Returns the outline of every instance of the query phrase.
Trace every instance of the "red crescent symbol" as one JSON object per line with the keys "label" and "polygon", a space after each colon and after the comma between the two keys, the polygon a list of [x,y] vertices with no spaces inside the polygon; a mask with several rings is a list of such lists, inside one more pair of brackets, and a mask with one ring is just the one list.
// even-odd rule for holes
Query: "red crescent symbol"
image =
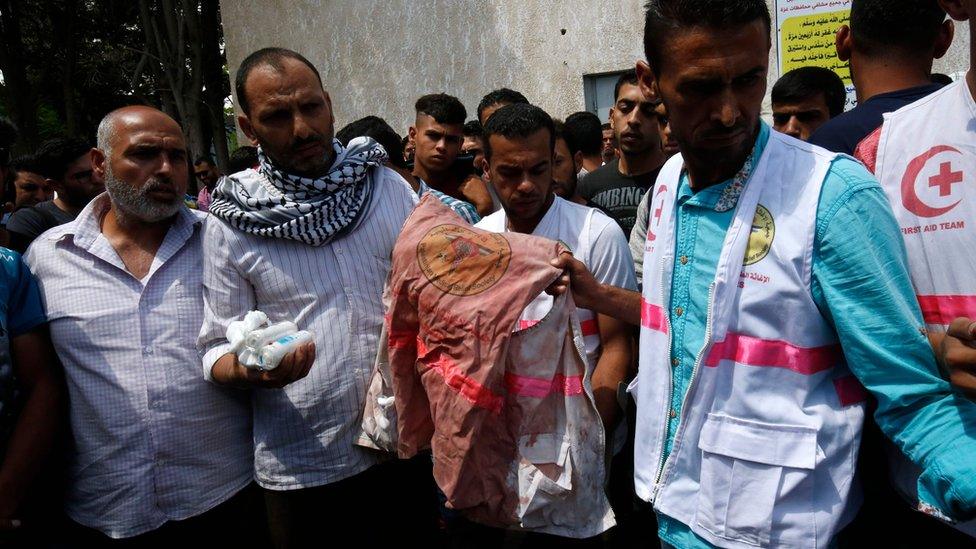
{"label": "red crescent symbol", "polygon": [[948,206],[940,208],[934,208],[924,203],[917,194],[915,190],[915,184],[918,176],[927,161],[937,154],[944,152],[953,152],[961,154],[957,149],[946,145],[940,145],[934,147],[910,161],[907,167],[901,183],[902,202],[906,210],[920,217],[929,218],[940,216],[951,210],[960,203],[961,199]]}
{"label": "red crescent symbol", "polygon": [[[647,241],[650,242],[656,240],[656,235],[652,229],[653,225],[649,221],[648,225],[647,236]],[[663,202],[654,213],[656,214],[652,216],[652,219],[657,221],[659,223],[662,211],[663,211]],[[655,192],[654,200],[656,200],[661,193],[666,191],[667,189],[666,185],[660,185]]]}

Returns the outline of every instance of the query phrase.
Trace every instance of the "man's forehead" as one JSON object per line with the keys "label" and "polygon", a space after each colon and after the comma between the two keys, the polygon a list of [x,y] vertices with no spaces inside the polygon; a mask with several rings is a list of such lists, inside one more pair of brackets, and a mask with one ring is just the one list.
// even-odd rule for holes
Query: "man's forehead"
{"label": "man's forehead", "polygon": [[463,135],[463,124],[450,124],[438,122],[435,118],[425,113],[417,113],[416,120],[416,124],[419,129],[426,131],[431,130],[448,135]]}
{"label": "man's forehead", "polygon": [[245,84],[246,92],[250,101],[256,104],[281,101],[288,97],[297,96],[313,96],[325,93],[318,79],[309,67],[297,60],[285,58],[277,67],[266,63],[253,68],[247,77]]}
{"label": "man's forehead", "polygon": [[759,68],[765,69],[768,64],[768,56],[770,47],[769,36],[764,24],[760,19],[748,24],[728,29],[717,29],[705,27],[693,27],[680,29],[672,35],[664,45],[662,73],[669,73],[683,78],[700,79],[711,79],[732,78]]}
{"label": "man's forehead", "polygon": [[165,127],[148,127],[147,126],[130,128],[125,132],[120,132],[119,137],[119,142],[127,147],[150,146],[169,149],[186,149],[185,142],[183,135],[177,128]]}

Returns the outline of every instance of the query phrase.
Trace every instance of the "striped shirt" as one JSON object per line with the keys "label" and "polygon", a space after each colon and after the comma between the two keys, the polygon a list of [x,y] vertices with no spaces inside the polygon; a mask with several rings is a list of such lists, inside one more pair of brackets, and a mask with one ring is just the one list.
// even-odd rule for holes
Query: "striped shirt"
{"label": "striped shirt", "polygon": [[481,219],[474,206],[468,202],[456,199],[446,194],[431,187],[423,180],[418,178],[419,182],[418,197],[422,198],[425,194],[429,192],[439,199],[441,202],[450,208],[469,224],[477,224]]}
{"label": "striped shirt", "polygon": [[203,320],[201,230],[201,214],[181,208],[158,250],[148,274],[140,281],[127,271],[118,254],[99,229],[100,220],[110,205],[106,193],[92,201],[73,222],[51,229],[39,237],[24,256],[37,278],[49,320],[53,345],[64,367],[68,387],[74,450],[71,455],[66,510],[71,519],[116,538],[134,536],[157,528],[169,520],[179,520],[198,515],[226,500],[250,482],[253,476],[250,417],[246,392],[213,386],[202,379],[194,342]]}
{"label": "striped shirt", "polygon": [[268,489],[289,490],[328,484],[359,473],[377,462],[376,454],[352,444],[358,432],[367,385],[372,372],[385,310],[382,295],[390,267],[392,249],[404,222],[418,200],[412,189],[394,172],[383,167],[369,176],[376,178],[368,206],[351,232],[319,248],[290,240],[265,238],[238,231],[212,215],[204,223],[204,283],[205,319],[198,343],[204,355],[204,372],[208,379],[214,363],[230,349],[225,337],[227,325],[252,310],[264,311],[273,322],[289,320],[314,334],[316,358],[308,376],[281,389],[255,389],[252,393],[254,428],[254,463],[257,482]]}

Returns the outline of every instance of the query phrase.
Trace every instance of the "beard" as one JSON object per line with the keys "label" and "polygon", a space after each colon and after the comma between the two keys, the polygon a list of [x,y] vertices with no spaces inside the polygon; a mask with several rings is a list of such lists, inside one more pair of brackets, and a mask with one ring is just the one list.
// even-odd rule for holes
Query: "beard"
{"label": "beard", "polygon": [[183,197],[179,193],[175,194],[173,200],[163,201],[152,197],[149,193],[160,188],[167,189],[172,189],[173,185],[158,178],[153,177],[148,179],[139,187],[114,177],[110,167],[106,166],[106,171],[104,175],[105,187],[112,201],[124,215],[146,223],[152,223],[164,220],[176,214],[183,205]]}

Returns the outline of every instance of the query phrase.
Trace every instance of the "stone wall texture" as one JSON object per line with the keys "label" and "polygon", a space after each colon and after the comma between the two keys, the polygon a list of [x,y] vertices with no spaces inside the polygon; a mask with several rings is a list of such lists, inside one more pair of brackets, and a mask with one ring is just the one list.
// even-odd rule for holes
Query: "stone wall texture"
{"label": "stone wall texture", "polygon": [[[249,53],[262,47],[278,46],[296,50],[310,59],[319,68],[335,109],[337,129],[348,122],[373,113],[384,118],[402,135],[413,119],[412,103],[422,94],[442,91],[459,97],[474,119],[477,103],[486,92],[505,85],[523,92],[531,100],[559,119],[584,108],[583,75],[616,71],[632,67],[642,54],[643,2],[638,0],[374,0],[220,0],[227,56],[232,82],[240,61]],[[957,25],[955,41],[947,57],[937,62],[934,71],[952,73],[968,68],[968,26]],[[774,45],[770,59],[769,88],[778,77]]]}

